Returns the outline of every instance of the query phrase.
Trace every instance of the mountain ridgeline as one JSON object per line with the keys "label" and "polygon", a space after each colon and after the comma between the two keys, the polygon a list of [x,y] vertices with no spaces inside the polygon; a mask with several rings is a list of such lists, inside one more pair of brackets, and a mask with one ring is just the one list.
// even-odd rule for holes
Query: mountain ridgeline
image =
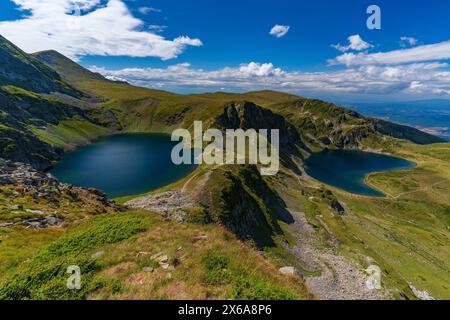
{"label": "mountain ridgeline", "polygon": [[55,51],[47,51],[28,55],[0,35],[0,158],[27,163],[40,170],[45,170],[58,160],[63,152],[85,144],[99,136],[119,132],[169,132],[178,127],[189,128],[195,119],[223,128],[256,128],[280,129],[285,161],[294,156],[300,158],[308,153],[326,148],[342,148],[386,150],[396,141],[391,138],[405,139],[420,144],[441,142],[441,139],[415,129],[375,119],[364,117],[357,113],[322,101],[307,99],[289,94],[270,91],[251,92],[243,94],[221,93],[212,93],[200,95],[180,95],[167,92],[135,87],[126,83],[111,81],[84,68]]}

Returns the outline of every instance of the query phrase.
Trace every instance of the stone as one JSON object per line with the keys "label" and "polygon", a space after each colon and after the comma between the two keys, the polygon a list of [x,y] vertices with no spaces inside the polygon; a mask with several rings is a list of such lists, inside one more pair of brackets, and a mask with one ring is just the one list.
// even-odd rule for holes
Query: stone
{"label": "stone", "polygon": [[141,252],[143,251],[139,252],[136,254],[136,258],[138,258],[151,254],[148,252]]}
{"label": "stone", "polygon": [[346,212],[345,213],[345,208],[343,206],[339,201],[336,200],[332,202],[331,207],[334,210],[340,215],[344,215]]}
{"label": "stone", "polygon": [[164,252],[161,252],[157,253],[151,256],[150,259],[155,260],[164,254],[162,253]]}
{"label": "stone", "polygon": [[91,256],[92,259],[96,259],[102,257],[104,255],[104,251],[99,251],[97,252],[96,252],[93,254]]}
{"label": "stone", "polygon": [[60,224],[64,221],[63,220],[57,217],[52,215],[53,216],[49,216],[45,217],[45,223],[49,226],[55,226]]}
{"label": "stone", "polygon": [[194,240],[198,241],[199,240],[207,240],[208,238],[208,236],[204,234],[200,234],[202,235],[198,235],[194,237]]}
{"label": "stone", "polygon": [[161,262],[159,263],[161,268],[165,270],[168,270],[170,267],[171,266],[167,263],[163,263]]}
{"label": "stone", "polygon": [[6,228],[11,227],[15,224],[13,223],[2,223],[1,225],[0,223],[0,228]]}
{"label": "stone", "polygon": [[40,214],[40,215],[44,214],[44,212],[40,210],[25,209],[27,210],[24,210],[28,213],[36,214]]}
{"label": "stone", "polygon": [[8,206],[7,209],[7,210],[16,211],[23,211],[23,209],[24,209],[22,205],[10,205],[12,206]]}
{"label": "stone", "polygon": [[154,268],[152,267],[145,267],[141,270],[144,272],[150,273],[154,271]]}
{"label": "stone", "polygon": [[166,255],[162,256],[157,259],[158,262],[163,263],[167,263],[169,261],[169,257]]}
{"label": "stone", "polygon": [[41,228],[43,227],[41,222],[37,221],[32,221],[30,222],[24,222],[23,225],[27,228],[36,229]]}
{"label": "stone", "polygon": [[279,269],[279,272],[284,275],[288,276],[292,276],[296,277],[299,276],[298,272],[295,267],[286,266]]}

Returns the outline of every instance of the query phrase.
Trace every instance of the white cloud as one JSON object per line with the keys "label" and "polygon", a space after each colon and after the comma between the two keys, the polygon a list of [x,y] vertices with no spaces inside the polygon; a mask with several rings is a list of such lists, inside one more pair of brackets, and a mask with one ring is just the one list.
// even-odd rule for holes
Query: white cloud
{"label": "white cloud", "polygon": [[270,31],[270,35],[272,35],[278,38],[280,38],[284,36],[289,32],[290,28],[289,26],[281,25],[276,24]]}
{"label": "white cloud", "polygon": [[167,28],[167,26],[163,25],[149,25],[148,28],[150,31],[157,33],[160,33],[166,30]]}
{"label": "white cloud", "polygon": [[186,36],[181,36],[173,40],[174,43],[185,46],[189,45],[190,46],[201,46],[204,44],[198,39],[192,39]]}
{"label": "white cloud", "polygon": [[412,37],[408,37],[404,36],[400,38],[400,45],[403,47],[411,46],[411,47],[416,45],[418,43],[418,39]]}
{"label": "white cloud", "polygon": [[[31,52],[54,49],[76,60],[85,55],[117,56],[146,57],[158,57],[165,60],[177,57],[189,46],[201,46],[202,42],[198,39],[194,39],[184,36],[170,40],[152,32],[140,30],[144,27],[144,22],[134,17],[122,0],[109,0],[104,4],[99,0],[42,0],[11,0],[23,10],[31,12],[20,20],[0,22],[0,33],[26,51]],[[74,7],[75,2],[78,6]]]}
{"label": "white cloud", "polygon": [[446,41],[440,43],[427,45],[423,45],[412,48],[397,50],[388,52],[372,53],[374,54],[360,53],[356,54],[352,53],[346,53],[335,58],[329,61],[330,64],[341,64],[349,66],[358,65],[383,64],[400,64],[421,62],[430,61],[446,60],[450,59],[450,41]]}
{"label": "white cloud", "polygon": [[265,63],[263,64],[252,62],[248,64],[241,64],[239,71],[242,75],[261,77],[269,77],[273,76],[276,77],[281,76],[285,73],[279,68],[275,68],[272,63]]}
{"label": "white cloud", "polygon": [[234,67],[230,67],[214,70],[195,69],[188,63],[173,65],[166,68],[132,68],[120,70],[109,70],[93,66],[91,70],[101,73],[106,76],[122,79],[137,85],[153,88],[164,88],[168,90],[200,88],[202,90],[221,90],[225,87],[231,90],[250,90],[269,89],[289,91],[296,93],[311,92],[323,94],[332,93],[385,95],[390,94],[424,94],[450,97],[450,72],[446,70],[449,65],[442,63],[421,63],[398,66],[361,66],[338,71],[305,73],[296,71],[288,72],[276,67],[271,63],[261,63],[251,62]]}
{"label": "white cloud", "polygon": [[346,52],[350,50],[359,51],[365,50],[370,48],[373,47],[371,44],[365,41],[361,38],[359,34],[354,35],[350,36],[347,38],[349,44],[347,46],[339,45],[341,44],[332,45],[332,47],[342,52]]}
{"label": "white cloud", "polygon": [[163,11],[161,10],[156,8],[150,7],[142,7],[138,8],[138,11],[142,14],[146,15],[152,12],[154,12],[159,13]]}

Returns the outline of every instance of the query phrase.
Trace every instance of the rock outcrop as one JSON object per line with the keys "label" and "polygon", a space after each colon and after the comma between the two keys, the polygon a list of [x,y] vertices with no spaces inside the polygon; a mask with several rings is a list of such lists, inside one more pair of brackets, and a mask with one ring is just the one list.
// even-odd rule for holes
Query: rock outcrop
{"label": "rock outcrop", "polygon": [[173,220],[182,223],[188,221],[188,211],[198,206],[193,199],[178,191],[168,191],[168,192],[140,197],[126,202],[126,205],[132,208],[143,209],[158,213],[167,219]]}
{"label": "rock outcrop", "polygon": [[247,166],[231,167],[214,171],[205,185],[204,190],[200,195],[198,200],[205,209],[205,213],[209,221],[215,222],[225,226],[239,237],[243,239],[249,239],[255,242],[256,245],[261,247],[273,245],[273,240],[275,236],[283,233],[280,223],[282,221],[289,223],[293,222],[292,217],[285,209],[286,206],[282,199],[273,191],[263,179],[255,166]]}
{"label": "rock outcrop", "polygon": [[91,214],[122,211],[122,207],[107,199],[106,195],[97,190],[79,188],[66,184],[60,182],[50,174],[41,172],[36,170],[28,164],[14,162],[6,160],[0,159],[0,195],[6,195],[5,201],[0,204],[0,227],[9,227],[15,225],[20,225],[30,228],[43,228],[58,225],[62,223],[66,215],[73,212],[79,213]]}

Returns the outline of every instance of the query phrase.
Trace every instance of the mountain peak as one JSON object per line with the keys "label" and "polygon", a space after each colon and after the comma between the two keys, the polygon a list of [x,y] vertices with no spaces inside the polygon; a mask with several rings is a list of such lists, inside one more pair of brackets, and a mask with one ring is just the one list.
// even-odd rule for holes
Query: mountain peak
{"label": "mountain peak", "polygon": [[57,51],[53,50],[47,50],[34,53],[33,52],[33,56],[41,62],[57,72],[62,78],[70,83],[74,83],[81,79],[87,79],[106,80],[103,76],[97,73],[92,72],[83,67]]}
{"label": "mountain peak", "polygon": [[0,61],[3,61],[0,65],[0,85],[14,85],[38,93],[46,93],[57,92],[66,93],[78,97],[79,93],[61,80],[60,76],[53,70],[36,59],[31,55],[27,54],[8,40],[0,35]]}

